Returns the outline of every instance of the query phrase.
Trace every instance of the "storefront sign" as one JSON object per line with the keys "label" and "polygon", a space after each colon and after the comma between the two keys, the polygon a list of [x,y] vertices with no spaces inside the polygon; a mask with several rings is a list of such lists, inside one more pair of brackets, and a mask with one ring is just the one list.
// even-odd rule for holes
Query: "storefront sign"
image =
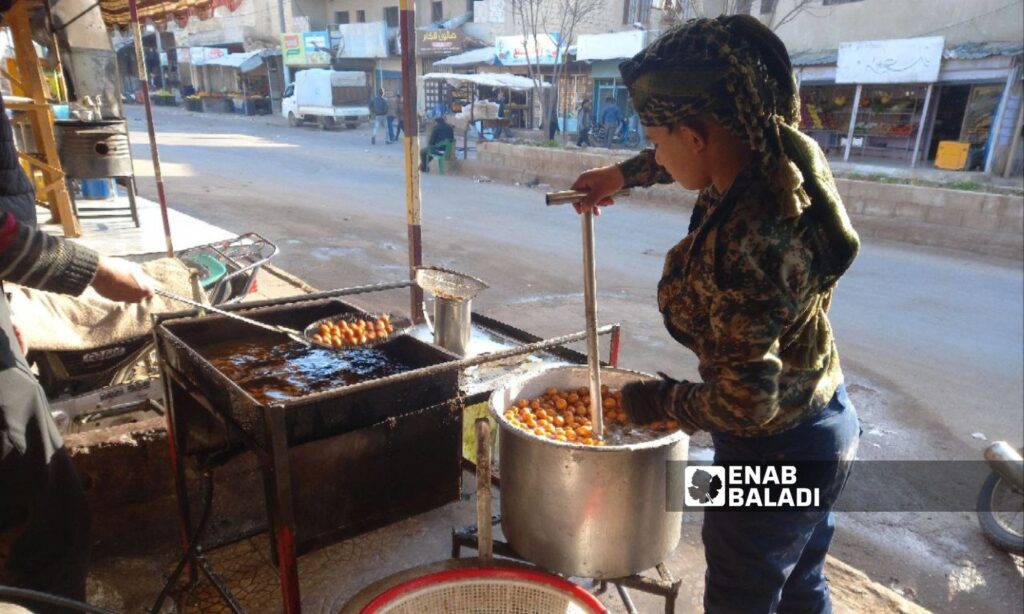
{"label": "storefront sign", "polygon": [[330,38],[327,31],[318,31],[316,32],[307,32],[303,34],[303,43],[305,50],[306,64],[312,66],[329,66],[331,63]]}
{"label": "storefront sign", "polygon": [[285,65],[306,65],[306,54],[302,39],[302,34],[290,34],[286,33],[281,35],[281,44],[283,59]]}
{"label": "storefront sign", "polygon": [[647,36],[647,31],[633,31],[586,35],[579,35],[577,45],[577,60],[595,61],[631,58],[646,46]]}
{"label": "storefront sign", "polygon": [[[562,61],[561,53],[557,58],[559,36],[557,32],[537,37],[530,36],[528,47],[523,36],[504,36],[496,37],[496,53],[500,64],[506,66],[547,65],[558,63]],[[527,47],[531,50],[527,56]],[[560,50],[564,53],[564,49]]]}
{"label": "storefront sign", "polygon": [[836,75],[836,83],[871,84],[900,83],[934,83],[938,78],[944,45],[944,37],[921,37],[921,38],[874,41],[859,41],[839,44]]}
{"label": "storefront sign", "polygon": [[461,30],[430,30],[419,32],[417,53],[422,56],[445,56],[460,53],[464,50],[465,42],[465,36]]}
{"label": "storefront sign", "polygon": [[389,58],[387,27],[386,22],[375,22],[345,24],[337,26],[338,30],[336,58]]}

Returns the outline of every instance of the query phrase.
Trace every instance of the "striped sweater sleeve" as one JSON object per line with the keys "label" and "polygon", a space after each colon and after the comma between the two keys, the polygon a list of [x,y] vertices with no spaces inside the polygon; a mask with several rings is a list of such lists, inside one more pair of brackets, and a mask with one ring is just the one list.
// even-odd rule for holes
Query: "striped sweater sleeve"
{"label": "striped sweater sleeve", "polygon": [[8,212],[0,216],[0,281],[6,281],[41,290],[74,295],[80,295],[91,283],[98,267],[98,253],[77,244],[18,223],[12,214]]}

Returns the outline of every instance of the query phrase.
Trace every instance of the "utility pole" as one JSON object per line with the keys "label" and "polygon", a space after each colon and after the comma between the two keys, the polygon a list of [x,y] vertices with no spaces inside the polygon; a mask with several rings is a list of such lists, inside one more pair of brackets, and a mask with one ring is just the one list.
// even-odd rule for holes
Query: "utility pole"
{"label": "utility pole", "polygon": [[[281,35],[286,34],[288,30],[285,21],[284,0],[277,0],[278,15]],[[285,63],[285,58],[283,46],[282,47],[282,70],[284,85],[286,88],[292,82],[290,69]]]}

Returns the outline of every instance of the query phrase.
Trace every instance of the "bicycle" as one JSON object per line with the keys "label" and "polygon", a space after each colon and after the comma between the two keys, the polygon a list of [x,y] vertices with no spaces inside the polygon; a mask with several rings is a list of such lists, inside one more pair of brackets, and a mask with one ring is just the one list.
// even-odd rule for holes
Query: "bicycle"
{"label": "bicycle", "polygon": [[[622,120],[619,127],[612,137],[612,143],[623,145],[629,148],[634,148],[640,145],[640,135],[637,129],[628,127],[628,120]],[[599,146],[606,142],[607,132],[604,124],[599,124],[591,129],[590,134],[591,142]]]}

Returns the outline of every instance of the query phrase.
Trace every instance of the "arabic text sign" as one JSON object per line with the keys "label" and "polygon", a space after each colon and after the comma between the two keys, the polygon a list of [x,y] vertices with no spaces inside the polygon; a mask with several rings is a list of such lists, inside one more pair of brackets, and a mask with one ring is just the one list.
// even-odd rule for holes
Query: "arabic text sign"
{"label": "arabic text sign", "polygon": [[302,39],[302,34],[294,33],[296,34],[287,33],[281,35],[281,45],[283,56],[284,65],[306,65],[306,51]]}
{"label": "arabic text sign", "polygon": [[464,49],[465,38],[463,33],[459,30],[430,30],[419,32],[417,54],[425,56],[450,55],[450,54],[461,53]]}
{"label": "arabic text sign", "polygon": [[835,83],[874,84],[913,83],[934,83],[938,78],[944,45],[944,37],[921,37],[921,38],[841,43],[838,50],[838,58]]}
{"label": "arabic text sign", "polygon": [[537,41],[531,35],[529,43],[529,58],[527,58],[527,47],[523,36],[504,36],[496,37],[496,54],[501,64],[505,66],[525,66],[529,64],[540,65],[554,64],[561,61],[561,57],[556,58],[560,36],[557,32],[546,35],[541,35]]}

